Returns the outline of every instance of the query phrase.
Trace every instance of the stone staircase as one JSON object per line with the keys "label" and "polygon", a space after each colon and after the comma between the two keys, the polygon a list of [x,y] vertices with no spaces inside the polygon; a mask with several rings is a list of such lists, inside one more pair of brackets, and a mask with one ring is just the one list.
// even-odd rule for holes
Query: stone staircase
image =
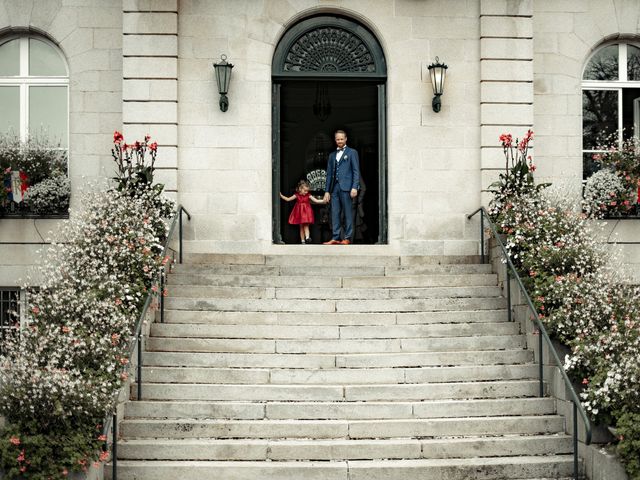
{"label": "stone staircase", "polygon": [[537,367],[518,324],[507,322],[506,304],[489,265],[479,265],[476,257],[415,257],[352,254],[356,248],[333,247],[337,254],[279,255],[188,255],[186,264],[176,265],[169,279],[165,324],[153,324],[143,359],[143,400],[127,402],[118,451],[118,478],[122,480],[216,479],[225,480],[412,480],[525,479],[566,478],[572,474],[571,438],[563,433],[564,419],[557,414],[553,398],[538,398]]}

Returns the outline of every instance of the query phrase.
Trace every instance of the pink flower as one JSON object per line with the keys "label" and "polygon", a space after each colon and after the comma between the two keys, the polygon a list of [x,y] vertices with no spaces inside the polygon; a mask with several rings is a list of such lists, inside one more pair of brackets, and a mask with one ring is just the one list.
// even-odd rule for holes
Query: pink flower
{"label": "pink flower", "polygon": [[148,143],[151,138],[152,137],[148,134],[146,134],[144,138],[146,140],[144,141]]}
{"label": "pink flower", "polygon": [[149,145],[149,149],[154,152],[156,151],[158,146],[157,142],[154,142]]}
{"label": "pink flower", "polygon": [[11,436],[10,439],[10,443],[16,446],[20,445],[20,443],[21,443],[19,438],[15,436]]}
{"label": "pink flower", "polygon": [[25,459],[25,450],[23,449],[20,453],[18,457],[17,456],[17,461],[19,462],[23,462]]}
{"label": "pink flower", "polygon": [[97,437],[99,438],[96,438],[100,441],[105,441],[107,440],[107,436],[103,434]]}
{"label": "pink flower", "polygon": [[583,385],[587,385],[589,382],[587,378],[583,378],[582,383]]}
{"label": "pink flower", "polygon": [[533,164],[530,165],[530,170],[531,172],[535,172],[536,170],[536,166]]}
{"label": "pink flower", "polygon": [[40,310],[38,306],[33,306],[32,308],[32,312],[34,315],[38,315],[40,312]]}

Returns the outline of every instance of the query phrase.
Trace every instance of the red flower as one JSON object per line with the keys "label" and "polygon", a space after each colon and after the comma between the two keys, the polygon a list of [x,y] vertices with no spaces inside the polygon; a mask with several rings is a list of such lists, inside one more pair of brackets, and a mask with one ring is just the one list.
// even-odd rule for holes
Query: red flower
{"label": "red flower", "polygon": [[537,167],[533,164],[530,165],[530,170],[531,172],[535,172],[536,168]]}
{"label": "red flower", "polygon": [[123,136],[120,132],[116,130],[114,133],[113,139],[114,143],[118,144],[122,142],[123,140]]}
{"label": "red flower", "polygon": [[500,137],[499,139],[503,145],[503,146],[508,147],[510,147],[512,144],[512,135],[510,134],[505,134],[503,133]]}
{"label": "red flower", "polygon": [[149,147],[150,150],[155,152],[157,150],[157,146],[158,146],[157,142],[154,142],[150,144]]}
{"label": "red flower", "polygon": [[141,143],[138,141],[136,141],[134,145],[133,144],[133,148],[136,150],[139,150],[141,147]]}
{"label": "red flower", "polygon": [[98,440],[101,441],[105,441],[107,440],[107,436],[103,434],[99,436],[98,435]]}
{"label": "red flower", "polygon": [[144,141],[148,143],[151,138],[152,137],[148,134],[146,134],[144,138],[146,140]]}
{"label": "red flower", "polygon": [[587,385],[589,382],[587,378],[583,378],[582,383],[583,385]]}

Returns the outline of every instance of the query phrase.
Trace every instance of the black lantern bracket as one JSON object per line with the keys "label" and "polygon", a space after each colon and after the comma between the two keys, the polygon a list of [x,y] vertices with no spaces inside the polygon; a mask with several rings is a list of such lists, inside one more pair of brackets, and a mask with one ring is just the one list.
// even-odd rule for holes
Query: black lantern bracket
{"label": "black lantern bracket", "polygon": [[440,59],[436,56],[435,62],[428,66],[431,81],[433,89],[434,95],[432,102],[433,111],[437,113],[441,110],[441,100],[440,98],[443,93],[446,74],[448,67],[445,63],[440,63]]}
{"label": "black lantern bracket", "polygon": [[221,62],[213,64],[215,72],[218,89],[220,96],[219,105],[222,112],[226,112],[228,110],[229,102],[227,95],[228,92],[233,64],[228,63],[226,54],[221,54]]}

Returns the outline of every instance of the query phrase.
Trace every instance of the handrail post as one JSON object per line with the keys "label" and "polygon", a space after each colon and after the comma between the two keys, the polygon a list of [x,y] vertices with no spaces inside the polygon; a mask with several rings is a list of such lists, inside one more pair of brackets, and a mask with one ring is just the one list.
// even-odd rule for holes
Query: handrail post
{"label": "handrail post", "polygon": [[137,396],[137,400],[141,400],[142,394],[141,378],[142,372],[142,332],[139,332],[137,339]]}
{"label": "handrail post", "polygon": [[579,476],[578,448],[578,428],[577,415],[578,415],[576,402],[572,400],[573,426],[573,450],[574,456],[573,460],[574,466],[574,480],[578,480]]}
{"label": "handrail post", "polygon": [[543,337],[542,332],[538,332],[539,339],[538,343],[539,351],[539,396],[542,397],[544,396],[544,379],[543,356]]}
{"label": "handrail post", "polygon": [[480,220],[480,241],[481,259],[481,263],[484,264],[485,262],[485,250],[484,229],[484,211],[481,211]]}
{"label": "handrail post", "polygon": [[506,276],[505,274],[506,288],[507,295],[508,317],[508,321],[511,322],[513,321],[512,314],[512,301],[511,297],[510,278],[510,273],[508,264],[505,265],[505,270]]}
{"label": "handrail post", "polygon": [[117,427],[117,411],[113,414],[112,429],[112,436],[113,434],[112,443],[112,480],[117,480],[117,434],[118,436]]}
{"label": "handrail post", "polygon": [[161,268],[160,277],[160,287],[158,293],[160,297],[160,322],[164,324],[164,300],[165,278],[165,271],[164,267]]}
{"label": "handrail post", "polygon": [[183,231],[182,212],[183,208],[180,208],[178,212],[179,230],[179,263],[182,264],[183,254],[182,256],[183,242]]}

